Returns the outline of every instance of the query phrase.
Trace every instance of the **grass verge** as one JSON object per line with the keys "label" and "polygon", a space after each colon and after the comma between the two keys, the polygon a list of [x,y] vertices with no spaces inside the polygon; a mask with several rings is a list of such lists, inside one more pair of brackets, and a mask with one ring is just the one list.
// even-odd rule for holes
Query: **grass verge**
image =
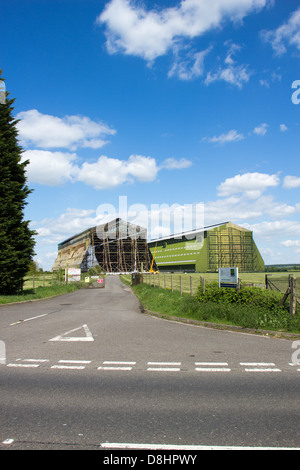
{"label": "grass verge", "polygon": [[57,296],[73,292],[83,286],[79,283],[71,283],[73,284],[53,285],[55,286],[38,287],[35,289],[24,289],[23,293],[19,295],[0,296],[0,304],[4,305],[12,303],[44,299],[45,298]]}
{"label": "grass verge", "polygon": [[299,313],[293,316],[291,316],[285,307],[270,308],[269,306],[261,305],[230,303],[219,301],[210,301],[206,299],[202,301],[187,294],[180,296],[180,292],[167,290],[143,284],[131,287],[145,309],[157,313],[166,317],[174,317],[196,321],[213,323],[219,325],[230,325],[255,330],[262,330],[286,333],[300,334],[300,317]]}

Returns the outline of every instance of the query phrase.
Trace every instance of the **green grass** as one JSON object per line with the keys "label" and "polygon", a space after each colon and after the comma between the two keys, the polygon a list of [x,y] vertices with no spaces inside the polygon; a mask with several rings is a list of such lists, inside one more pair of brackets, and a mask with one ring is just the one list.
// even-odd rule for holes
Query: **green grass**
{"label": "green grass", "polygon": [[[243,294],[244,302],[228,301],[228,299],[223,299],[209,298],[209,292],[204,300],[196,296],[192,297],[188,294],[180,295],[179,291],[175,291],[171,292],[170,290],[141,284],[132,287],[136,295],[145,309],[162,315],[199,321],[213,323],[221,325],[230,325],[259,330],[265,330],[279,332],[284,332],[300,334],[300,312],[293,316],[290,314],[286,306],[282,307],[277,306],[282,294],[273,293],[257,288],[246,288]],[[122,277],[123,282],[129,283],[129,278]]]}
{"label": "green grass", "polygon": [[0,296],[0,304],[7,304],[17,302],[36,300],[65,294],[73,292],[83,286],[79,283],[73,283],[71,284],[67,284],[48,286],[44,287],[40,286],[35,289],[24,289],[23,293],[19,295]]}

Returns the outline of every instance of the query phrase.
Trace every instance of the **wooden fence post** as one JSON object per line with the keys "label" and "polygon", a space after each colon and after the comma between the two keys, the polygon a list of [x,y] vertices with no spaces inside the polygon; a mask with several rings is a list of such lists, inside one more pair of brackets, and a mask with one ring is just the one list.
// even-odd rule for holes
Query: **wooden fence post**
{"label": "wooden fence post", "polygon": [[200,276],[200,278],[202,286],[202,292],[204,295],[205,291],[205,278],[204,278]]}
{"label": "wooden fence post", "polygon": [[291,276],[290,279],[290,313],[291,315],[295,315],[296,311],[296,278],[293,276]]}

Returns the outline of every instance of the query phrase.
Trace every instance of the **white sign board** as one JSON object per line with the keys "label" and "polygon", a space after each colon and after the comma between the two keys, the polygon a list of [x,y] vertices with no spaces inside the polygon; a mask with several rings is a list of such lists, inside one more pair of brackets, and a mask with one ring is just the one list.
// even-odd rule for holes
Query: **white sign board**
{"label": "white sign board", "polygon": [[65,280],[68,280],[68,282],[80,282],[81,278],[81,269],[79,268],[67,268],[65,272]]}
{"label": "white sign board", "polygon": [[226,268],[219,268],[219,287],[237,287],[238,283],[238,268],[236,267],[228,267]]}

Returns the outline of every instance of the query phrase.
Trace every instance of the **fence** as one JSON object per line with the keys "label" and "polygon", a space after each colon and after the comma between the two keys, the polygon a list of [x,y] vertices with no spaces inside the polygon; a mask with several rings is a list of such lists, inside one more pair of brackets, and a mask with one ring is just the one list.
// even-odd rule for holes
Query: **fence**
{"label": "fence", "polygon": [[[179,290],[181,295],[184,293],[188,293],[192,296],[198,289],[201,285],[203,293],[205,290],[205,279],[201,276],[182,274],[156,274],[144,273],[141,277],[141,282],[151,286],[156,286],[173,291],[175,290]],[[255,286],[278,291],[284,294],[278,305],[283,305],[290,295],[290,313],[295,315],[296,311],[297,303],[300,304],[299,294],[299,289],[296,283],[296,278],[292,275],[288,275],[270,280],[270,275],[265,275],[265,285],[253,283],[244,283],[244,287]],[[239,281],[237,289],[240,290],[240,279]]]}
{"label": "fence", "polygon": [[291,275],[287,275],[270,279],[271,275],[265,275],[266,285],[266,289],[274,290],[285,294],[280,302],[282,306],[290,295],[290,313],[295,315],[296,311],[297,303],[300,304],[300,290],[297,286],[296,277],[290,274]]}
{"label": "fence", "polygon": [[175,290],[179,290],[181,295],[184,293],[187,293],[191,295],[195,294],[199,287],[202,286],[202,289],[205,290],[205,279],[199,275],[199,277],[195,275],[192,276],[187,274],[175,274],[171,273],[161,274],[156,274],[144,273],[142,277],[142,282],[148,285],[160,287],[173,291]]}
{"label": "fence", "polygon": [[[60,285],[66,283],[65,276],[64,272],[55,271],[57,272],[45,273],[38,273],[31,275],[27,275],[24,279],[24,289],[34,289],[38,287],[45,287],[52,286],[56,284]],[[81,276],[81,281],[84,281],[84,277],[88,274],[84,273]]]}

